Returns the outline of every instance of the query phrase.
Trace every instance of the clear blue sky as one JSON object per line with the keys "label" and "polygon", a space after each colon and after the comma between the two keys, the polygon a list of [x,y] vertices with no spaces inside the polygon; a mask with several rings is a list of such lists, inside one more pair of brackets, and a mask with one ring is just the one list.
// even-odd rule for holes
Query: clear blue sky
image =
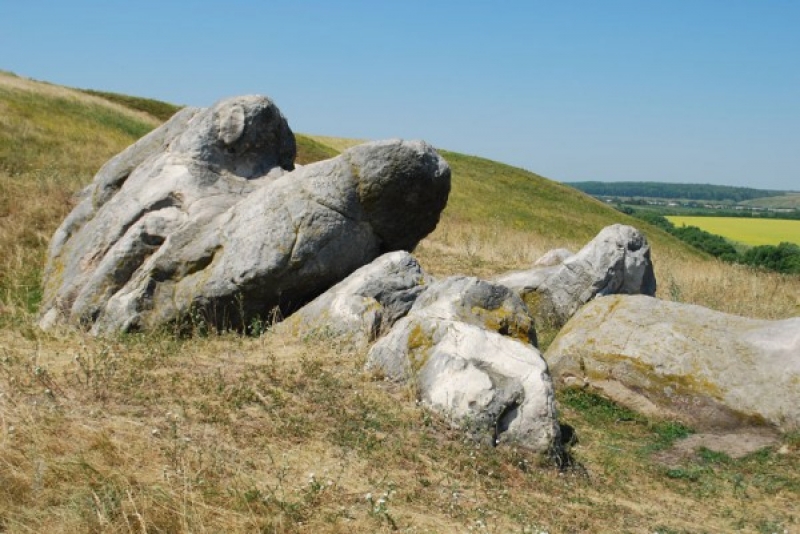
{"label": "clear blue sky", "polygon": [[423,138],[440,147],[478,155],[517,165],[557,180],[638,180],[709,183],[800,190],[800,0],[712,0],[388,1],[150,1],[88,1],[0,0],[0,68],[28,77],[71,86],[114,91],[203,107],[236,94],[259,93],[273,97],[296,132],[373,139],[390,137]]}

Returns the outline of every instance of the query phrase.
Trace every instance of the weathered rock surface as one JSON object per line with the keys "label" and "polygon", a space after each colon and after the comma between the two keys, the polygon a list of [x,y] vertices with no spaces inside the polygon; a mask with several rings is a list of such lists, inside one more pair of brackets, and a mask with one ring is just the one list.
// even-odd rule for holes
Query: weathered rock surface
{"label": "weathered rock surface", "polygon": [[295,308],[386,251],[411,248],[436,226],[449,192],[450,167],[424,142],[385,141],[357,146],[334,158],[292,171],[295,152],[294,136],[276,106],[266,97],[251,96],[225,100],[206,110],[186,110],[106,164],[97,175],[84,200],[63,223],[52,240],[46,272],[41,324],[44,328],[60,322],[91,327],[95,333],[147,329],[197,318],[220,327],[240,326],[255,316],[266,317],[274,307]]}
{"label": "weathered rock surface", "polygon": [[366,368],[394,381],[412,383],[420,401],[479,439],[489,439],[491,443],[512,442],[540,452],[560,451],[560,430],[556,416],[553,385],[546,364],[534,346],[535,334],[530,316],[521,300],[505,287],[472,278],[456,277],[434,283],[416,301],[408,315],[396,323],[389,333],[375,344],[369,352]]}
{"label": "weathered rock surface", "polygon": [[582,308],[566,325],[548,349],[546,356],[557,384],[594,386],[616,401],[653,416],[676,417],[702,428],[732,429],[765,423],[786,430],[800,428],[800,317],[779,321],[757,320],[721,313],[698,306],[669,302],[641,296],[610,296],[596,299]]}
{"label": "weathered rock surface", "polygon": [[457,321],[466,323],[511,337],[533,346],[537,345],[535,326],[526,306],[512,291],[503,286],[472,277],[454,276],[431,284],[416,300],[411,310],[416,317],[428,317],[436,320]]}
{"label": "weathered rock surface", "polygon": [[363,347],[390,329],[393,324],[408,313],[417,298],[433,280],[422,268],[414,257],[404,251],[395,251],[381,256],[369,264],[359,269],[289,317],[281,326],[297,333],[329,335],[345,338],[354,346]]}
{"label": "weathered rock surface", "polygon": [[573,256],[563,248],[552,251],[539,260],[532,269],[508,273],[495,278],[496,282],[511,288],[521,296],[538,319],[560,327],[583,305],[595,297],[613,294],[631,294],[656,295],[656,281],[650,256],[650,249],[646,239],[638,230],[630,226],[617,224],[605,228],[589,243]]}
{"label": "weathered rock surface", "polygon": [[559,248],[550,250],[534,262],[534,267],[546,267],[555,266],[563,264],[565,260],[574,255],[570,250],[563,248]]}

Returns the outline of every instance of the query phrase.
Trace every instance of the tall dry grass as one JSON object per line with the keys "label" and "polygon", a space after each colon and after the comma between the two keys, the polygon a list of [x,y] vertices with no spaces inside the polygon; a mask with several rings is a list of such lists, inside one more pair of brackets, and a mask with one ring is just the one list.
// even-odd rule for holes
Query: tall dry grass
{"label": "tall dry grass", "polygon": [[72,191],[55,176],[42,173],[28,173],[12,176],[0,171],[0,271],[0,326],[8,324],[21,324],[36,312],[41,295],[41,275],[45,260],[47,245],[55,229],[74,204]]}
{"label": "tall dry grass", "polygon": [[759,531],[772,526],[792,527],[799,512],[798,439],[788,440],[786,455],[771,451],[736,461],[714,456],[667,468],[650,455],[671,443],[672,429],[588,398],[561,403],[561,419],[577,428],[581,442],[572,451],[581,467],[561,471],[524,450],[507,447],[493,449],[475,445],[434,415],[409,401],[408,390],[373,380],[361,371],[365,356],[324,337],[300,339],[271,331],[257,339],[229,335],[183,340],[160,336],[97,340],[70,333],[56,336],[0,330],[0,519],[4,532],[482,532],[694,532],[699,524],[707,532]]}

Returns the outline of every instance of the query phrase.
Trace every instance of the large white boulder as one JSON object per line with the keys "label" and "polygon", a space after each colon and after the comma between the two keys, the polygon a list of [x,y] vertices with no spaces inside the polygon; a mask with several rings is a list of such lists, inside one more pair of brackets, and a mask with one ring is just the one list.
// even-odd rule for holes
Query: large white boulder
{"label": "large white boulder", "polygon": [[651,415],[678,418],[701,427],[724,429],[763,424],[773,425],[783,430],[800,428],[800,317],[778,321],[758,320],[722,313],[698,306],[665,301],[649,297],[620,295],[598,298],[585,306],[567,323],[548,349],[546,357],[557,384],[595,387],[614,400]]}
{"label": "large white boulder", "polygon": [[411,248],[436,226],[450,190],[450,172],[446,162],[425,142],[386,141],[357,146],[334,158],[292,171],[295,148],[293,134],[277,107],[266,97],[250,96],[225,100],[206,110],[186,110],[111,161],[99,172],[84,199],[57,231],[51,243],[46,273],[41,325],[45,328],[60,323],[85,326],[97,333],[136,330],[197,321],[223,328],[240,327],[255,318],[268,317],[276,306],[286,311],[301,305],[384,252]]}

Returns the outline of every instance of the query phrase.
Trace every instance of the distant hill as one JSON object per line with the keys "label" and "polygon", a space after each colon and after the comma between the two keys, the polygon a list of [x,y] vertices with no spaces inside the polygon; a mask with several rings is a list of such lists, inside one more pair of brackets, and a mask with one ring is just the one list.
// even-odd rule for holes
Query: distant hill
{"label": "distant hill", "polygon": [[719,202],[727,201],[736,203],[754,199],[785,195],[786,191],[765,190],[743,187],[725,186],[706,184],[684,184],[653,182],[608,182],[588,181],[586,182],[569,182],[568,185],[593,196],[612,197],[634,197],[668,199],[680,199]]}
{"label": "distant hill", "polygon": [[800,193],[789,193],[779,196],[772,196],[744,201],[739,204],[743,205],[777,210],[784,209],[800,209]]}

